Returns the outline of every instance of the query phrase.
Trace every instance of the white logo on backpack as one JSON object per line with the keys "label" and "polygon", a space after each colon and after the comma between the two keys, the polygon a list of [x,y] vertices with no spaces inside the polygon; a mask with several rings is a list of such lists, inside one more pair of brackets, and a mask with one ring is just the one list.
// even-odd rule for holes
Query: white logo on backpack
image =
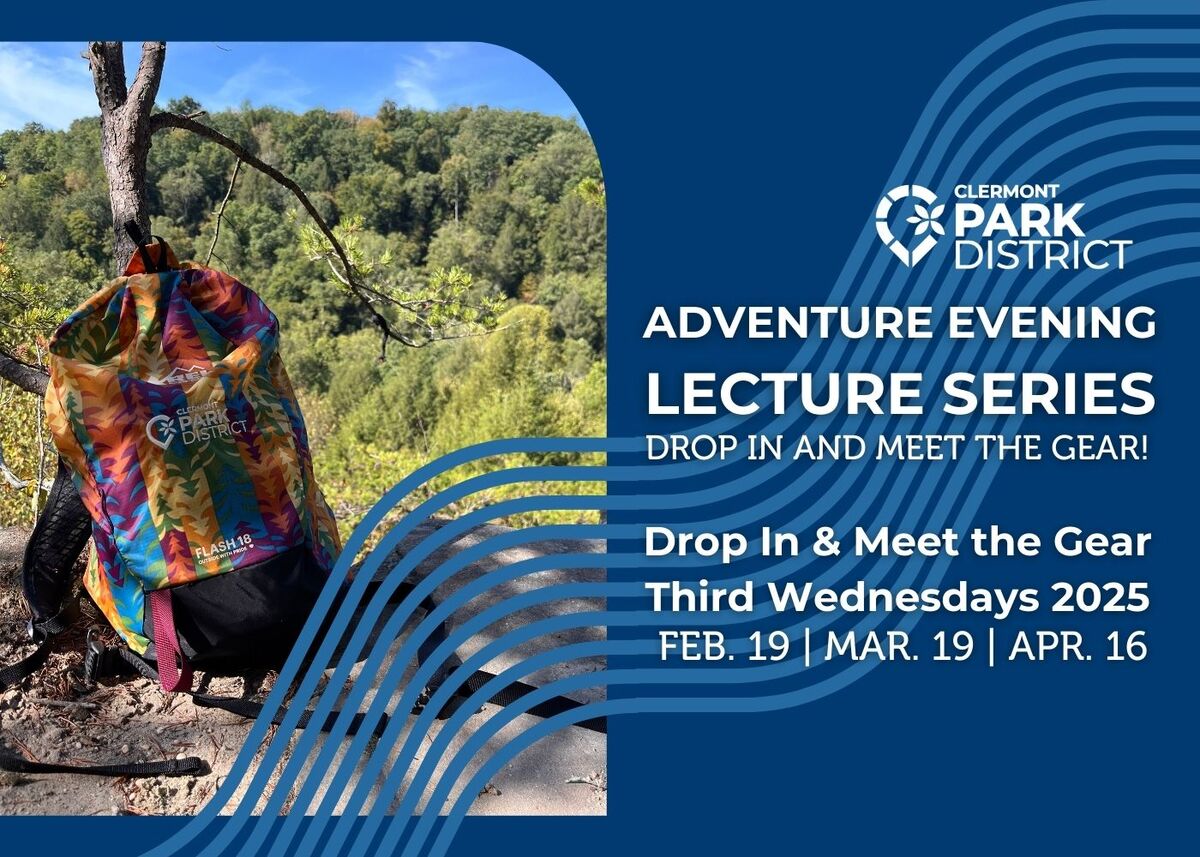
{"label": "white logo on backpack", "polygon": [[200,441],[207,441],[215,438],[230,437],[247,430],[247,421],[243,419],[235,420],[230,418],[230,414],[220,402],[211,402],[177,409],[174,415],[158,414],[146,422],[145,431],[147,438],[162,449],[168,448],[177,437],[181,437],[184,445],[189,446]]}
{"label": "white logo on backpack", "polygon": [[166,449],[176,437],[177,433],[175,426],[170,416],[166,415],[157,415],[148,421],[145,428],[146,435],[149,440],[161,448]]}

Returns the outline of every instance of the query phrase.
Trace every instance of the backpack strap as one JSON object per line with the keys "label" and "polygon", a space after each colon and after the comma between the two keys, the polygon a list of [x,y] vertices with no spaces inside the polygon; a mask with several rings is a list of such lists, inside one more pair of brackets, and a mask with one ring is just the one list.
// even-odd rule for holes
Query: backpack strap
{"label": "backpack strap", "polygon": [[31,638],[37,646],[34,652],[21,660],[0,669],[0,692],[16,685],[42,668],[48,659],[52,644],[52,635],[40,630],[30,622],[30,630]]}
{"label": "backpack strap", "polygon": [[54,637],[69,626],[73,617],[73,605],[63,606],[71,587],[73,566],[91,534],[91,519],[82,504],[68,468],[60,458],[55,478],[44,508],[26,545],[21,576],[23,594],[32,614],[28,624],[28,637],[36,646],[35,651],[18,662],[0,668],[0,691],[13,686],[40,669],[48,659]]}
{"label": "backpack strap", "polygon": [[[83,671],[85,681],[90,684],[99,679],[139,675],[155,683],[162,683],[160,671],[151,663],[124,646],[109,647],[89,635]],[[187,693],[198,707],[220,709],[248,719],[256,719],[263,713],[263,705],[247,699],[196,692],[188,688],[180,688],[178,692]],[[321,731],[330,731],[341,713],[334,710],[320,727]],[[362,713],[354,715],[348,730],[349,734],[356,734],[362,726],[363,717]],[[297,728],[310,728],[313,714],[311,710],[305,710],[300,717]],[[280,708],[270,722],[279,726],[287,714],[287,708]],[[385,714],[373,732],[378,738],[389,724]]]}
{"label": "backpack strap", "polygon": [[[124,646],[107,647],[89,635],[83,671],[84,681],[90,684],[101,678],[140,674],[151,681],[165,685],[160,670]],[[195,692],[190,690],[190,677],[187,686],[178,690],[190,695],[197,706],[220,709],[250,719],[256,719],[263,713],[263,705],[249,700]],[[487,670],[477,670],[468,677],[454,696],[436,715],[441,720],[449,718],[468,697],[497,676]],[[453,656],[434,675],[418,697],[410,713],[417,716],[423,711],[438,688],[462,662]],[[531,707],[526,713],[542,719],[581,707],[586,704],[560,694]],[[487,702],[499,706],[506,706],[537,690],[536,686],[515,680],[492,695]],[[448,630],[442,621],[418,647],[418,662],[423,664],[446,638]],[[607,733],[607,718],[599,717],[580,721],[574,726],[603,734]],[[413,589],[413,583],[403,581],[389,599],[389,603],[398,603]],[[356,712],[347,730],[348,734],[356,734],[362,727],[363,715]],[[310,728],[313,711],[306,710],[301,715],[296,728]],[[388,715],[384,713],[373,731],[376,737],[381,737],[388,724]],[[340,712],[334,710],[320,727],[321,731],[330,731]],[[431,597],[426,597],[419,606],[428,614],[437,608]],[[280,726],[288,710],[281,708],[271,722]],[[378,587],[377,580],[367,583],[365,597],[369,598]],[[166,636],[156,629],[156,639]]]}
{"label": "backpack strap", "polygon": [[[220,709],[248,719],[257,719],[263,713],[263,705],[248,699],[192,691],[193,672],[182,651],[174,623],[170,589],[147,592],[153,618],[157,661],[153,664],[123,645],[108,647],[89,633],[83,668],[83,680],[90,685],[100,679],[138,674],[162,687],[164,691],[187,693],[198,707]],[[420,648],[419,657],[423,661],[445,638],[446,630],[443,622]],[[356,713],[349,724],[348,734],[357,734],[363,723],[363,714]],[[305,710],[299,718],[297,728],[308,728],[312,726],[313,711]],[[333,710],[320,727],[321,731],[330,731],[341,713]],[[411,591],[412,584],[405,582],[389,601],[398,601]],[[385,713],[372,732],[380,738],[390,721]],[[280,726],[287,713],[287,708],[280,708],[270,722]],[[429,613],[435,608],[432,599],[426,598],[420,606]],[[378,587],[378,583],[372,580],[367,587],[368,598]],[[414,706],[414,713],[418,713],[424,705]]]}
{"label": "backpack strap", "polygon": [[123,225],[127,234],[137,246],[137,251],[141,259],[144,273],[161,273],[171,270],[171,254],[165,239],[157,235],[150,236],[157,242],[158,252],[158,258],[156,261],[148,250],[148,243],[136,221],[129,220]]}
{"label": "backpack strap", "polygon": [[205,763],[197,757],[146,762],[81,765],[36,762],[0,749],[0,770],[16,773],[43,774],[68,773],[120,777],[176,776],[198,774],[205,771]]}
{"label": "backpack strap", "polygon": [[147,591],[146,595],[151,610],[158,667],[158,679],[165,692],[190,692],[193,680],[193,671],[180,645],[174,619],[172,597],[169,589]]}
{"label": "backpack strap", "polygon": [[[101,678],[127,676],[138,674],[154,682],[161,682],[160,674],[153,665],[124,646],[108,647],[90,637],[84,667],[84,677],[90,684]],[[181,690],[191,696],[197,707],[220,709],[248,719],[257,719],[263,713],[263,705],[252,700]],[[563,696],[557,696],[531,707],[527,713],[537,717],[546,718],[581,707],[585,703]],[[538,689],[532,685],[517,680],[501,689],[488,700],[492,705],[505,706]],[[455,696],[458,704],[496,676],[492,673],[480,669],[470,676]],[[606,718],[601,717],[578,722],[577,727],[606,734]],[[414,715],[420,714],[436,689],[436,685],[425,689],[410,712]],[[349,724],[346,734],[355,735],[361,730],[364,714],[356,713]],[[389,722],[388,714],[382,714],[379,722],[373,730],[374,737],[381,737]],[[335,709],[320,727],[321,731],[329,732],[341,713]],[[313,711],[305,710],[300,717],[296,728],[310,728]],[[453,702],[438,712],[438,719],[447,719],[458,706]],[[270,722],[280,726],[287,713],[287,708],[280,708]]]}
{"label": "backpack strap", "polygon": [[80,498],[70,470],[60,457],[53,483],[25,550],[21,578],[23,595],[33,615],[32,625],[50,635],[60,632],[69,622],[62,620],[63,605],[74,581],[73,566],[92,534],[92,521]]}

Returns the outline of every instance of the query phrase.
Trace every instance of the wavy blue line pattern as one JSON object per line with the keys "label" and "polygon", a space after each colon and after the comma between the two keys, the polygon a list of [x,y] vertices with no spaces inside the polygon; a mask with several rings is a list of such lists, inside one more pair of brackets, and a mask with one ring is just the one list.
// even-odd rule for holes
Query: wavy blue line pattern
{"label": "wavy blue line pattern", "polygon": [[[526,747],[572,722],[597,716],[653,712],[766,710],[801,705],[843,688],[872,670],[866,660],[845,668],[782,662],[742,669],[637,667],[655,649],[644,633],[662,620],[640,601],[638,554],[622,549],[603,555],[567,555],[520,562],[464,586],[415,627],[386,673],[380,674],[391,641],[411,618],[421,598],[491,552],[553,537],[607,538],[618,547],[641,534],[637,513],[668,505],[692,529],[734,529],[759,520],[777,520],[798,531],[820,523],[887,523],[913,531],[968,524],[997,471],[997,461],[963,460],[953,466],[916,468],[892,461],[867,468],[816,462],[798,475],[788,462],[762,462],[753,473],[738,473],[739,461],[638,465],[641,438],[500,440],[462,451],[421,468],[386,494],[354,533],[319,603],[224,786],[193,823],[151,853],[280,854],[445,853],[478,788]],[[1200,121],[1177,110],[1197,102],[1200,65],[1194,30],[1156,27],[1157,16],[1180,13],[1177,5],[1151,10],[1118,3],[1087,3],[1041,13],[1004,30],[972,52],[940,85],[901,154],[887,186],[915,180],[937,189],[965,180],[1056,181],[1087,199],[1090,230],[1135,237],[1138,263],[1124,273],[1036,271],[1026,276],[948,270],[935,253],[913,272],[899,266],[876,241],[868,210],[856,245],[828,299],[829,304],[948,302],[980,305],[1086,303],[1104,306],[1200,275]],[[301,706],[293,706],[273,739],[265,726],[293,682],[298,700],[311,697],[341,637],[349,637],[345,652],[359,653],[395,585],[439,547],[487,520],[523,510],[609,509],[613,524],[529,528],[482,541],[431,571],[393,613],[367,655],[362,675],[381,675],[377,694],[365,710],[367,729],[352,737],[342,765],[332,764],[367,689],[365,680],[351,689],[329,738],[294,730]],[[886,343],[808,340],[798,349],[790,367],[829,373],[868,365],[875,371],[969,369],[1047,370],[1067,343],[1014,342],[1003,348],[976,340]],[[309,664],[302,663],[359,548],[399,500],[437,474],[488,456],[553,450],[607,452],[617,463],[601,467],[521,467],[467,480],[426,501],[391,529],[365,562]],[[366,584],[395,544],[447,503],[500,484],[577,479],[604,481],[616,492],[604,497],[528,497],[477,510],[427,536],[390,574],[375,596],[363,604]],[[542,569],[586,566],[609,568],[614,580],[547,587],[497,604],[453,630],[408,687],[398,682],[432,627],[490,586]],[[411,724],[403,715],[441,660],[487,625],[527,606],[567,597],[608,598],[606,611],[561,616],[513,630],[476,652],[438,691],[431,705]],[[553,630],[598,624],[631,632],[602,642],[564,646],[527,658],[478,691],[442,727],[418,764],[417,751],[435,713],[471,672],[505,651]],[[921,418],[828,417],[806,421],[794,413],[778,417],[716,418],[695,432],[943,433],[954,419],[935,412]],[[435,764],[478,706],[499,687],[545,665],[599,655],[609,658],[609,670],[556,680],[491,717],[469,736],[435,782]],[[438,821],[465,770],[498,732],[539,699],[601,685],[621,695],[536,723],[485,760]],[[846,556],[815,578],[819,587],[856,575],[872,585],[933,585],[945,575],[949,558],[922,561],[866,560]],[[325,788],[316,815],[297,841],[300,813],[277,819],[288,790],[266,788],[275,771],[297,786],[297,807],[306,807]],[[331,711],[355,661],[348,653],[337,660],[326,691],[315,698],[318,719]],[[214,835],[210,824],[241,784],[266,798],[262,817],[246,799]],[[1013,432],[1023,419],[979,416],[952,424],[962,433]],[[830,614],[806,625],[867,629],[882,626],[888,617]],[[775,581],[804,569],[807,559],[760,568],[738,577]],[[765,480],[780,490],[743,508],[738,499]],[[379,748],[368,743],[370,725],[395,712]],[[361,825],[355,823],[380,775],[384,784]],[[332,817],[335,802],[350,790],[343,816]],[[894,621],[899,630],[913,627],[917,613]],[[428,793],[427,810],[414,821],[410,814]],[[718,486],[712,478],[727,468],[733,475]],[[1155,145],[1128,145],[1150,133]],[[693,689],[686,697],[670,692],[672,686]],[[662,564],[688,568],[692,559]],[[407,792],[399,788],[416,767]]]}

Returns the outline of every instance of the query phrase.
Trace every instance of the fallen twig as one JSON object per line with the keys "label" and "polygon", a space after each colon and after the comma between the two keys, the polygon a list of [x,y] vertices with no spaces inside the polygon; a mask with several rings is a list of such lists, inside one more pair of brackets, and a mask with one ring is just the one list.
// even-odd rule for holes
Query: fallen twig
{"label": "fallen twig", "polygon": [[100,708],[99,704],[92,702],[68,700],[55,700],[39,698],[30,698],[26,701],[31,704],[63,708],[79,708],[92,710],[96,710]]}
{"label": "fallen twig", "polygon": [[606,778],[597,772],[593,772],[587,776],[573,776],[564,781],[567,784],[583,784],[588,785],[599,791],[607,791],[607,785]]}

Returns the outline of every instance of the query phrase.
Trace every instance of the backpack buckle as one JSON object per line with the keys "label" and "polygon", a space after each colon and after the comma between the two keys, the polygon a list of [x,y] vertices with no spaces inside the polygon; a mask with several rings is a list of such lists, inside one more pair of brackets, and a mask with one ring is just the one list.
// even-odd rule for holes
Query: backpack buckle
{"label": "backpack buckle", "polygon": [[96,634],[97,627],[93,626],[87,630],[83,665],[81,672],[84,683],[89,686],[96,684],[98,679],[101,666],[106,651],[106,647]]}

